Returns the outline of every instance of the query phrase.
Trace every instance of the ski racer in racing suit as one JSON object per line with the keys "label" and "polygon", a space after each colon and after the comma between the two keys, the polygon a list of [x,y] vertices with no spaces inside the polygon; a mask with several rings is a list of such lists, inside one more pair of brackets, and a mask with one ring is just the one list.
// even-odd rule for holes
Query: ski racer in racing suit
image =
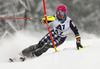
{"label": "ski racer in racing suit", "polygon": [[[76,26],[70,17],[67,16],[67,7],[65,5],[61,4],[59,6],[58,4],[56,11],[56,15],[52,16],[48,16],[47,19],[48,23],[51,23],[52,21],[53,25],[53,29],[51,30],[51,34],[52,36],[56,47],[60,46],[65,40],[66,39],[68,34],[70,30],[70,29],[74,32],[76,39],[76,45],[78,50],[82,49],[83,47],[81,44],[81,38],[78,30]],[[22,51],[22,54],[25,56],[30,57],[39,56],[45,52],[50,48],[54,48],[51,40],[50,37],[49,33],[47,33],[39,42],[38,44],[30,46]],[[46,23],[46,21],[44,17],[42,20],[42,21],[45,25]]]}

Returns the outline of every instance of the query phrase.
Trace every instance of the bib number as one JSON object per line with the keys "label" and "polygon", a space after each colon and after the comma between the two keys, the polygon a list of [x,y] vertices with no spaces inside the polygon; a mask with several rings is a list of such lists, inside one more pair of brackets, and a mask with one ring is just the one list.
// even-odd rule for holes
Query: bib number
{"label": "bib number", "polygon": [[56,33],[60,35],[62,35],[63,32],[58,32],[64,30],[65,29],[65,25],[58,25],[56,28]]}

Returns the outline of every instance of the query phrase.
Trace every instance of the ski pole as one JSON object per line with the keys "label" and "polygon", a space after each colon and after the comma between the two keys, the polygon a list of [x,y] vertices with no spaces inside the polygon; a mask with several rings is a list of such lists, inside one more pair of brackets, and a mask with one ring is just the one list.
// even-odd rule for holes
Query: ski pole
{"label": "ski pole", "polygon": [[48,31],[50,35],[51,40],[53,44],[55,51],[56,53],[57,51],[57,49],[54,43],[50,30],[47,19],[46,13],[45,0],[43,0],[44,13],[46,21],[46,26],[47,24]]}
{"label": "ski pole", "polygon": [[33,19],[31,18],[20,18],[8,17],[0,17],[0,19]]}
{"label": "ski pole", "polygon": [[41,20],[43,18],[33,18],[36,19],[40,19]]}
{"label": "ski pole", "polygon": [[37,19],[41,20],[43,18],[20,18],[8,17],[0,17],[0,19]]}

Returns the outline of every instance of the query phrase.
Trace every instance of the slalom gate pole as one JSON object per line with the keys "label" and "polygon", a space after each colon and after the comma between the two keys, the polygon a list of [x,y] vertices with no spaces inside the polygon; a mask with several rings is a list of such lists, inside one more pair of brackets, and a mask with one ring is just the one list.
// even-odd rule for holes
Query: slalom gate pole
{"label": "slalom gate pole", "polygon": [[31,18],[18,18],[6,17],[0,17],[0,19],[33,19]]}
{"label": "slalom gate pole", "polygon": [[46,13],[45,0],[43,0],[44,13],[46,21],[46,23],[48,30],[50,37],[54,47],[55,51],[56,53],[57,51],[57,49],[54,43],[50,30],[47,19]]}

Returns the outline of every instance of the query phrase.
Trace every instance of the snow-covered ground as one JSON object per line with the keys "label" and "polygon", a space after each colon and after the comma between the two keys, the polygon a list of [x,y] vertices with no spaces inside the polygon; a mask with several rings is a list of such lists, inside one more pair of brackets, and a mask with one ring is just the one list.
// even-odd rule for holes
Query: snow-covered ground
{"label": "snow-covered ground", "polygon": [[[15,34],[16,35],[10,38],[7,38],[0,41],[0,69],[100,69],[100,38],[96,38],[96,37],[92,39],[82,39],[82,44],[84,47],[84,48],[80,50],[76,50],[76,47],[75,40],[69,41],[66,40],[61,46],[57,48],[58,50],[57,54],[54,49],[50,49],[45,53],[39,57],[29,60],[25,61],[26,62],[21,62],[9,63],[8,60],[9,57],[13,57],[17,55],[17,53],[18,53],[25,48],[33,44],[36,44],[42,36],[37,37],[39,38],[32,36],[34,35],[29,34],[25,32],[21,33],[22,32],[19,32]],[[41,35],[40,33],[39,35]]]}

